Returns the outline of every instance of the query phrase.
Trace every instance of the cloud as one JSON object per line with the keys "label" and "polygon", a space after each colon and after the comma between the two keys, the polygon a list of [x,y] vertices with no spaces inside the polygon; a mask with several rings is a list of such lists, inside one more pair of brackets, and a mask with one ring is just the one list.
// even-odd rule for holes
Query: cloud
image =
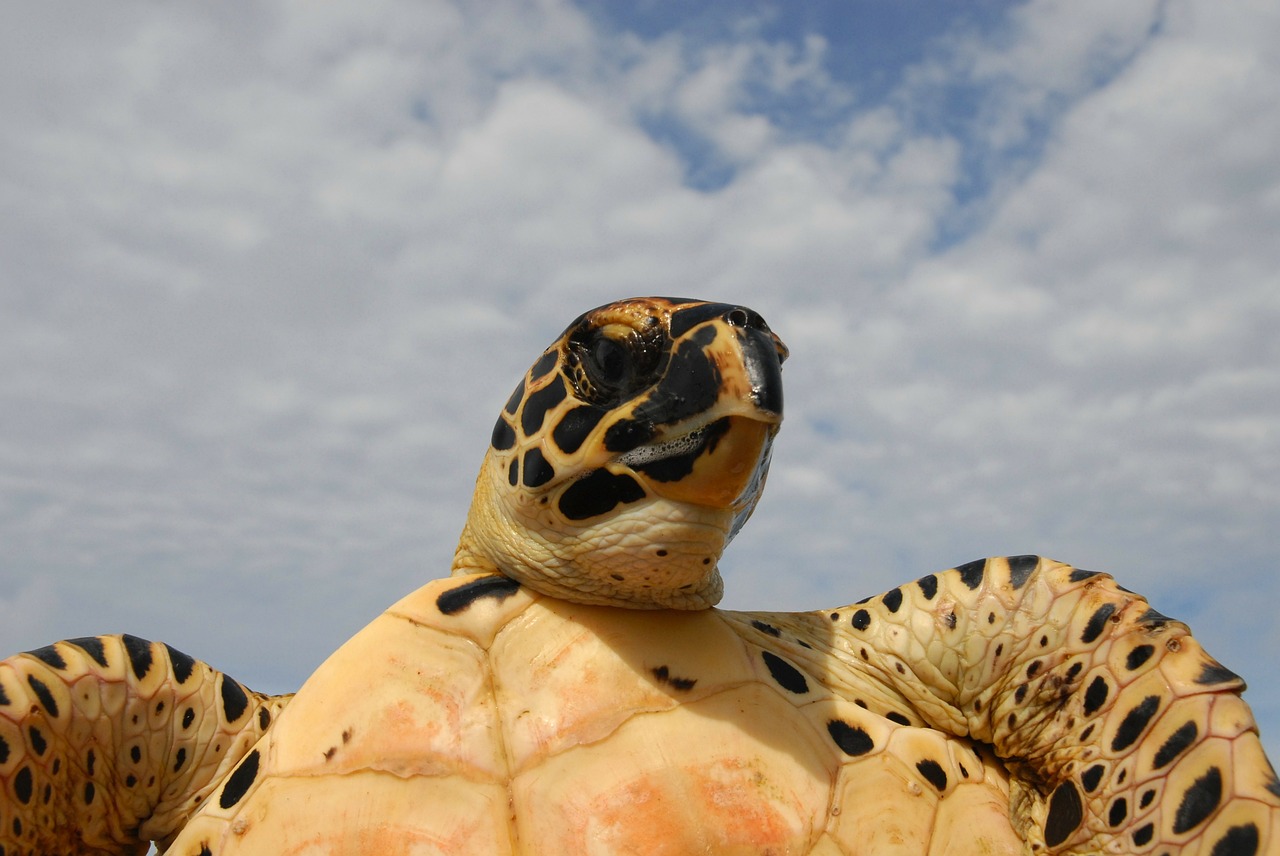
{"label": "cloud", "polygon": [[1037,551],[1111,572],[1193,626],[1214,653],[1247,676],[1271,746],[1280,732],[1280,690],[1269,687],[1258,640],[1275,633],[1257,604],[1274,600],[1280,477],[1279,193],[1277,15],[1267,4],[1024,4],[920,38],[919,60],[867,80],[840,76],[841,34],[833,29],[791,39],[746,16],[720,28],[633,33],[569,4],[380,4],[313,9],[282,2],[181,12],[134,4],[68,15],[34,6],[2,34],[1,253],[0,372],[0,642],[10,651],[85,632],[124,630],[164,638],[266,689],[287,689],[388,602],[446,569],[492,419],[518,375],[568,320],[590,306],[637,292],[706,295],[756,306],[789,343],[788,417],[763,505],[725,558],[730,607],[802,609],[843,603],[977,555]]}

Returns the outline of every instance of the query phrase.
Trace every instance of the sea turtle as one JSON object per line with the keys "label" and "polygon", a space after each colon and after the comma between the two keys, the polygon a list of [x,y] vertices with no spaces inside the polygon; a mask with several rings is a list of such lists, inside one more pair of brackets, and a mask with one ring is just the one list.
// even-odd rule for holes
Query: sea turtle
{"label": "sea turtle", "polygon": [[1185,627],[1108,577],[1030,555],[987,559],[929,575],[852,605],[806,613],[738,613],[712,609],[722,590],[717,558],[756,504],[782,412],[780,365],[787,351],[758,314],[741,306],[650,297],[613,303],[579,316],[525,375],[499,415],[451,573],[396,603],[325,662],[293,698],[262,696],[168,646],[128,636],[73,638],[0,663],[0,855],[142,853],[151,839],[172,856],[255,854],[970,854],[1054,853],[1260,854],[1280,851],[1280,786],[1262,750],[1239,678],[1205,654]]}

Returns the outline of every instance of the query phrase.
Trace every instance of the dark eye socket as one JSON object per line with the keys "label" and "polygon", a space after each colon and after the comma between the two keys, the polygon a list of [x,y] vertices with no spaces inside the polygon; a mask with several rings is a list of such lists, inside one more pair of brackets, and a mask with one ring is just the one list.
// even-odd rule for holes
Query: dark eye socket
{"label": "dark eye socket", "polygon": [[626,385],[632,373],[632,362],[626,346],[602,334],[597,336],[590,342],[586,355],[586,365],[594,381],[607,387],[620,388]]}

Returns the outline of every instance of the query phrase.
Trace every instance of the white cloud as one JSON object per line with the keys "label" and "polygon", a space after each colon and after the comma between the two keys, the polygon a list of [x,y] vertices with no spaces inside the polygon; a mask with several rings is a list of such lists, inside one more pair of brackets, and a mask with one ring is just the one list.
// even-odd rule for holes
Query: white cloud
{"label": "white cloud", "polygon": [[[287,688],[387,602],[446,568],[492,419],[521,370],[574,314],[625,293],[681,293],[749,303],[789,341],[788,418],[764,504],[726,558],[731,606],[810,608],[846,601],[984,553],[1038,551],[1116,572],[1167,612],[1189,618],[1212,650],[1247,676],[1275,747],[1280,705],[1255,642],[1267,625],[1252,603],[1274,601],[1280,473],[1280,249],[1280,132],[1276,13],[1268,4],[1020,4],[995,35],[960,31],[937,43],[884,104],[860,104],[858,82],[832,79],[822,62],[834,48],[822,37],[787,46],[746,25],[731,42],[605,33],[570,5],[383,4],[316,7],[281,3],[178,13],[146,4],[64,17],[51,7],[29,7],[0,37],[3,281],[0,285],[0,644],[14,650],[61,636],[125,629],[168,639],[260,685]],[[688,186],[688,151],[654,131],[657,120],[682,123],[729,178],[712,192]],[[767,101],[814,105],[821,129],[783,120]],[[967,117],[947,106],[958,85],[973,105]]]}

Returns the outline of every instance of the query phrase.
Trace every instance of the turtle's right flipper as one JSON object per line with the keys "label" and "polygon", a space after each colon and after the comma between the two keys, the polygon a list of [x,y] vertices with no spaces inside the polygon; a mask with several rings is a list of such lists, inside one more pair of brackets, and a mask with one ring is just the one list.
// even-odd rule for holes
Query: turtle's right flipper
{"label": "turtle's right flipper", "polygon": [[191,813],[263,733],[290,696],[265,696],[246,689],[232,678],[166,645],[124,635],[87,637],[64,641],[0,661],[0,854],[143,854],[152,840],[163,841],[176,834]]}

